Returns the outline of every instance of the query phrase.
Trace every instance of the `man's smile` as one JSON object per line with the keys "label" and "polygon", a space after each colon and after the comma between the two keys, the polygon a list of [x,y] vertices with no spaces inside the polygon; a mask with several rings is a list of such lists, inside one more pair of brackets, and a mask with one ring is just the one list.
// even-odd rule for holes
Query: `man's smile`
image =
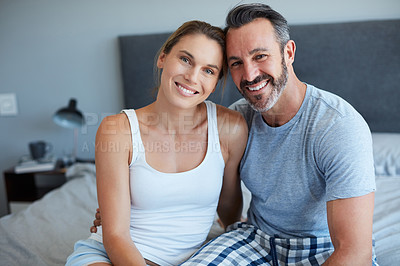
{"label": "man's smile", "polygon": [[252,86],[247,86],[247,89],[251,91],[258,91],[263,88],[266,87],[270,80],[267,80],[263,82],[257,86],[251,87]]}

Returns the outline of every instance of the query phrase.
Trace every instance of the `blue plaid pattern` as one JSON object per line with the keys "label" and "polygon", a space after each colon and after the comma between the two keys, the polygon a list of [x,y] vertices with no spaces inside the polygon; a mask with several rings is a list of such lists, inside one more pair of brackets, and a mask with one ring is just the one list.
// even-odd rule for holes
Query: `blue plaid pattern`
{"label": "blue plaid pattern", "polygon": [[259,229],[251,225],[244,223],[237,223],[229,227],[229,232],[225,233],[206,244],[189,259],[181,265],[185,266],[192,265],[270,265],[274,266],[281,265],[320,265],[328,259],[334,250],[330,237],[312,238],[285,239],[272,237],[266,234]]}

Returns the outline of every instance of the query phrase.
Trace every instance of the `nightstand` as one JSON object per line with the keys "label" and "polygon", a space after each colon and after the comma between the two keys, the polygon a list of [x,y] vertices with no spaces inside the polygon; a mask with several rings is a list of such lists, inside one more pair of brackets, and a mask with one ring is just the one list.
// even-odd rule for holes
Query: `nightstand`
{"label": "nightstand", "polygon": [[[65,175],[66,169],[62,167],[62,162],[58,161],[54,170],[48,171],[42,171],[16,174],[13,167],[3,172],[5,187],[6,185],[7,201],[8,213],[12,212],[11,204],[15,203],[18,204],[24,203],[27,204],[39,199],[43,197],[47,193],[52,190],[60,186],[66,182]],[[49,184],[40,184],[39,178],[44,179],[57,179],[59,182],[46,182]]]}

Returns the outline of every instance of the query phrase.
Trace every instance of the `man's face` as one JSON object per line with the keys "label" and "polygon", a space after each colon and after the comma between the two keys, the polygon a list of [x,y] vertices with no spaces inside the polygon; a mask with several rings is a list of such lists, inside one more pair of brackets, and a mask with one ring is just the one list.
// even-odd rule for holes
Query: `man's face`
{"label": "man's face", "polygon": [[227,53],[228,63],[233,80],[239,91],[243,96],[256,111],[265,112],[272,108],[278,100],[286,85],[288,77],[287,70],[284,57],[281,52],[280,46],[276,39],[274,29],[271,23],[266,19],[259,18],[237,29],[230,29],[227,34]]}

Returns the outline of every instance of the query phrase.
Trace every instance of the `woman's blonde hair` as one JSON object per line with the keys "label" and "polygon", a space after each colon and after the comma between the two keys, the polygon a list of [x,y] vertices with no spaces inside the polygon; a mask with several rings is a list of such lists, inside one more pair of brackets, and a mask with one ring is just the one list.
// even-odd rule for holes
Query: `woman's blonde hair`
{"label": "woman's blonde hair", "polygon": [[156,56],[154,66],[154,70],[156,82],[156,86],[155,91],[157,91],[160,84],[161,70],[157,66],[157,60],[161,53],[169,54],[173,47],[179,42],[182,37],[193,34],[202,34],[212,40],[216,41],[220,46],[223,53],[223,62],[222,69],[219,75],[219,79],[223,79],[223,88],[225,85],[227,74],[226,50],[225,43],[225,36],[224,32],[221,28],[213,26],[208,23],[201,21],[194,20],[183,23],[174,33],[172,33],[160,49]]}

